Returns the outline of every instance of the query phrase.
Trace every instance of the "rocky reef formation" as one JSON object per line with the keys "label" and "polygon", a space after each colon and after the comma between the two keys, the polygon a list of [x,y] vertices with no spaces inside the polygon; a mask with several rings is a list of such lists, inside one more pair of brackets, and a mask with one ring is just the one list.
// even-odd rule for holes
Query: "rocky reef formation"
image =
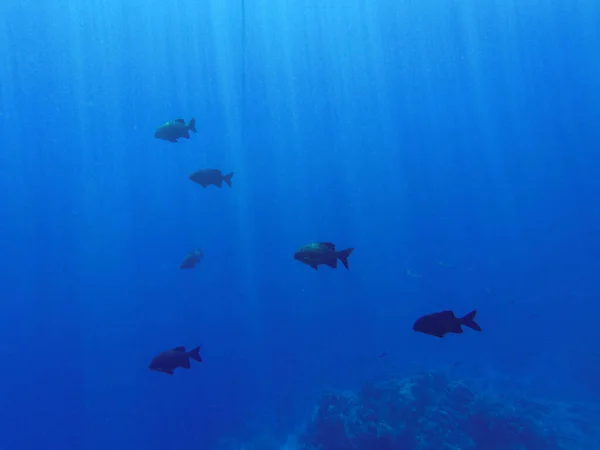
{"label": "rocky reef formation", "polygon": [[411,378],[366,385],[358,392],[330,392],[322,397],[311,420],[300,438],[301,448],[308,450],[471,450],[517,450],[600,449],[600,410],[589,406],[535,401],[519,398],[502,398],[490,392],[477,392],[465,381],[453,380],[440,373],[426,373]]}
{"label": "rocky reef formation", "polygon": [[520,396],[497,392],[480,382],[454,378],[442,373],[424,373],[408,378],[365,384],[359,391],[329,392],[322,396],[313,414],[300,433],[290,434],[280,440],[264,435],[251,442],[242,443],[230,440],[221,444],[219,450],[401,450],[600,450],[600,407],[590,404],[535,400]]}

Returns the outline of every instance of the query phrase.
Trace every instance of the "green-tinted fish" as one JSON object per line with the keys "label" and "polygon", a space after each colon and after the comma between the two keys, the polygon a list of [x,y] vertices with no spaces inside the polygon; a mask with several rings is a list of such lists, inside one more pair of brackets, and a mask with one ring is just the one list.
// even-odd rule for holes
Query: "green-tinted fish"
{"label": "green-tinted fish", "polygon": [[192,131],[197,134],[197,131],[195,127],[195,120],[193,117],[187,125],[184,120],[182,118],[167,122],[160,126],[155,132],[154,137],[160,139],[176,143],[178,138],[182,138],[189,139],[189,131]]}
{"label": "green-tinted fish", "polygon": [[295,253],[294,258],[299,261],[310,266],[311,267],[316,270],[319,265],[325,264],[333,268],[337,268],[337,260],[339,259],[348,270],[348,258],[354,249],[355,248],[350,248],[340,251],[336,251],[334,243],[325,242],[308,244],[302,247]]}
{"label": "green-tinted fish", "polygon": [[231,179],[233,175],[233,172],[225,175],[223,175],[221,171],[217,169],[203,169],[196,172],[189,176],[189,179],[201,185],[205,188],[209,185],[214,185],[220,188],[222,187],[223,180],[229,187],[232,187]]}

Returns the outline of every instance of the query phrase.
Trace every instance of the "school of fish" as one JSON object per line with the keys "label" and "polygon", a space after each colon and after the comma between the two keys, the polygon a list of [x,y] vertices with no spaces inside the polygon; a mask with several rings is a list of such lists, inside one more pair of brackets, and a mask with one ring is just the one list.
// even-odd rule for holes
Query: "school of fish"
{"label": "school of fish", "polygon": [[[414,331],[440,338],[444,337],[447,333],[459,334],[463,333],[462,325],[479,332],[483,330],[475,321],[476,309],[462,317],[457,317],[451,309],[423,315],[414,322],[413,327]],[[323,264],[335,270],[339,260],[348,271],[349,269],[348,259],[354,250],[352,247],[341,250],[336,249],[336,244],[329,242],[313,242],[301,246],[293,255],[294,259],[316,270]],[[199,353],[200,345],[187,352],[182,345],[159,353],[151,361],[148,369],[155,371],[173,375],[175,369],[180,368],[187,369],[191,368],[190,360],[194,360],[201,364],[202,360]],[[195,118],[186,123],[183,117],[166,122],[157,128],[154,134],[155,138],[178,144],[178,139],[190,139],[190,131],[197,134]],[[223,182],[231,188],[233,172],[223,174],[221,170],[212,168],[205,168],[194,171],[189,177],[190,180],[205,188],[211,186],[222,187]],[[200,262],[204,256],[202,249],[197,248],[190,251],[185,257],[180,265],[180,269],[194,269]],[[386,357],[387,353],[381,353],[378,358]]]}

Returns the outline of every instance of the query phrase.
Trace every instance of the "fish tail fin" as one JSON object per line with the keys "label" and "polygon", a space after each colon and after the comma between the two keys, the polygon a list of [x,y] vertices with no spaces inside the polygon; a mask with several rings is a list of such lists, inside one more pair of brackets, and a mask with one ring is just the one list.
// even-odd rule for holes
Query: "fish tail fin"
{"label": "fish tail fin", "polygon": [[202,362],[202,359],[199,353],[201,346],[199,346],[189,351],[189,357],[199,362]]}
{"label": "fish tail fin", "polygon": [[477,311],[478,310],[473,310],[461,319],[462,324],[474,330],[478,331],[482,331],[481,327],[474,321]]}
{"label": "fish tail fin", "polygon": [[337,255],[340,260],[346,268],[347,269],[349,269],[348,262],[348,258],[352,252],[353,252],[354,248],[349,248],[338,252]]}
{"label": "fish tail fin", "polygon": [[231,179],[234,174],[233,172],[232,172],[228,174],[223,176],[223,181],[230,187],[232,187]]}
{"label": "fish tail fin", "polygon": [[198,134],[198,133],[195,127],[195,118],[192,118],[188,124],[189,131],[190,130],[194,132],[194,133]]}

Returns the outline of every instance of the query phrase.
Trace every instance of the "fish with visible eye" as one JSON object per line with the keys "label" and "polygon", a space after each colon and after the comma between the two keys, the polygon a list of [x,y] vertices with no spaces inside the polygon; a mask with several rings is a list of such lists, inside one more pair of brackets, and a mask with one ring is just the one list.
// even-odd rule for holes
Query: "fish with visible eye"
{"label": "fish with visible eye", "polygon": [[334,244],[329,242],[318,242],[316,243],[312,243],[302,246],[294,255],[294,259],[295,259],[317,270],[319,265],[327,265],[332,268],[337,268],[338,258],[346,268],[349,269],[348,262],[348,258],[355,248],[348,248],[344,250],[337,251]]}
{"label": "fish with visible eye", "polygon": [[187,125],[184,119],[180,118],[165,123],[156,129],[154,136],[155,138],[168,141],[173,143],[177,143],[179,138],[190,139],[189,130],[197,134],[197,131],[195,127],[195,120],[193,117]]}
{"label": "fish with visible eye", "polygon": [[190,369],[190,359],[193,359],[198,362],[202,362],[199,352],[200,346],[186,352],[185,347],[180,347],[176,347],[171,350],[164,351],[153,358],[149,366],[149,370],[166,373],[172,375],[176,368],[181,368]]}
{"label": "fish with visible eye", "polygon": [[463,333],[462,324],[476,331],[482,331],[481,327],[474,321],[477,311],[474,310],[462,318],[457,318],[453,312],[448,310],[445,311],[429,314],[418,319],[413,326],[413,330],[419,332],[442,338],[448,333]]}

